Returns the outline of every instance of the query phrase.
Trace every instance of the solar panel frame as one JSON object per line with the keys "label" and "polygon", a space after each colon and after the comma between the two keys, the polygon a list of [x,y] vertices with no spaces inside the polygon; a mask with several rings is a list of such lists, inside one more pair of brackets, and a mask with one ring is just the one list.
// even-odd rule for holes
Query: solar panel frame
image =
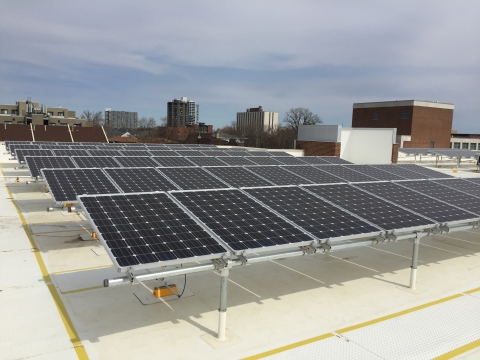
{"label": "solar panel frame", "polygon": [[[324,242],[328,240],[333,242],[338,241],[355,240],[363,238],[372,238],[380,235],[384,230],[347,211],[329,202],[314,196],[303,188],[296,186],[270,186],[251,188],[242,190],[250,195],[266,206],[314,236],[315,238]],[[349,224],[348,229],[344,228],[345,224]],[[340,219],[344,221],[337,221]]]}
{"label": "solar panel frame", "polygon": [[139,157],[142,156],[147,156],[147,157],[151,156],[150,152],[146,150],[120,150],[121,155],[126,156],[135,156]]}
{"label": "solar panel frame", "polygon": [[249,150],[249,156],[252,156],[257,157],[257,156],[261,157],[272,156],[270,152],[261,150],[257,151],[253,151]]}
{"label": "solar panel frame", "polygon": [[116,157],[104,156],[72,156],[71,158],[78,168],[95,168],[118,167],[124,167],[114,159]]}
{"label": "solar panel frame", "polygon": [[158,167],[159,165],[156,161],[149,156],[142,156],[138,157],[134,156],[123,156],[119,157],[113,157],[121,166],[125,168],[134,167]]}
{"label": "solar panel frame", "polygon": [[469,181],[465,178],[466,179],[458,178],[454,178],[452,179],[448,179],[432,180],[434,183],[454,189],[480,198],[480,178],[476,178],[475,181]]}
{"label": "solar panel frame", "polygon": [[24,164],[25,162],[24,157],[27,156],[53,156],[53,154],[51,150],[45,149],[18,149],[17,148],[16,153],[17,160],[19,164]]}
{"label": "solar panel frame", "polygon": [[122,153],[120,152],[120,148],[119,150],[87,150],[91,156],[111,156],[109,157],[118,156],[122,156]]}
{"label": "solar panel frame", "polygon": [[292,185],[311,184],[312,182],[304,178],[284,169],[284,168],[277,166],[245,166],[246,169],[276,185]]}
{"label": "solar panel frame", "polygon": [[293,155],[287,152],[283,151],[269,151],[270,155],[274,157],[293,157]]}
{"label": "solar panel frame", "polygon": [[283,169],[293,173],[296,175],[308,180],[312,183],[317,184],[325,184],[346,183],[346,181],[334,175],[327,172],[321,171],[315,166],[304,165],[306,166],[279,166]]}
{"label": "solar panel frame", "polygon": [[[68,168],[64,169],[41,169],[42,177],[46,183],[50,191],[54,203],[58,204],[73,203],[77,203],[77,195],[83,195],[86,193],[80,194],[78,192],[83,187],[85,190],[86,184],[88,185],[88,190],[92,194],[122,193],[115,183],[113,183],[103,170],[98,168]],[[71,175],[70,178],[62,178],[61,182],[59,175]],[[95,176],[95,181],[90,180]],[[73,179],[75,181],[69,181],[69,179]],[[85,179],[89,180],[86,183]]]}
{"label": "solar panel frame", "polygon": [[198,166],[204,167],[205,166],[222,166],[226,165],[226,163],[219,159],[215,157],[203,156],[190,156],[186,158],[193,163]]}
{"label": "solar panel frame", "polygon": [[403,167],[399,166],[395,164],[382,164],[378,165],[370,165],[381,170],[389,172],[405,178],[405,179],[409,180],[428,179],[428,176],[415,172],[409,170]]}
{"label": "solar panel frame", "polygon": [[[78,201],[83,209],[86,216],[115,266],[122,272],[129,270],[142,270],[211,260],[230,255],[230,251],[210,230],[205,228],[196,218],[191,216],[172,196],[164,192],[150,192],[148,193],[83,195],[78,197]],[[125,237],[120,240],[106,240],[107,234],[113,234],[106,231],[117,227],[108,224],[113,224],[112,218],[107,218],[105,214],[99,212],[93,216],[89,210],[88,199],[94,198],[98,201],[104,198],[114,198],[118,196],[120,200],[128,199],[132,202],[142,198],[141,203],[146,204],[145,199],[151,197],[154,201],[147,205],[155,207],[151,213],[158,214],[161,210],[160,206],[164,205],[164,212],[169,212],[162,225],[147,229],[142,225],[138,232],[123,230],[125,228],[131,228],[133,224],[125,226],[118,220],[120,229],[117,233],[121,234],[122,230],[129,238]],[[151,231],[155,233],[156,237],[161,237],[164,241],[160,244],[160,240],[148,245],[149,250],[151,245],[153,250],[161,250],[162,256],[171,260],[140,263],[135,264],[126,262],[120,262],[115,254],[123,254],[127,252],[116,250],[128,247],[112,247],[126,245],[118,242],[128,240],[130,244],[140,244],[140,246],[133,246],[134,250],[141,247],[145,242],[142,230],[151,237],[147,241],[152,241],[153,235]],[[214,254],[185,257],[177,257],[184,254],[184,250],[189,249],[189,252],[195,255],[188,247],[192,242],[207,246],[212,250],[222,250]],[[182,233],[173,233],[174,229],[188,226],[190,235],[192,230],[205,237],[201,241],[190,239],[181,241],[177,236],[188,237]],[[136,221],[136,218],[124,218],[128,221]],[[179,241],[171,241],[171,237],[176,237]],[[161,256],[156,253],[152,252],[157,259]],[[172,220],[173,215],[180,217]],[[140,224],[145,225],[145,221],[141,220]],[[182,241],[190,241],[184,245]],[[127,205],[125,200],[122,205]],[[168,221],[168,225],[162,226]],[[131,235],[137,235],[136,239]],[[144,256],[149,253],[142,253]],[[173,226],[179,224],[183,226]],[[169,254],[173,252],[173,257]]]}
{"label": "solar panel frame", "polygon": [[178,153],[177,154],[183,157],[189,157],[202,156],[206,156],[199,150],[174,150]]}
{"label": "solar panel frame", "polygon": [[285,165],[273,157],[263,156],[264,157],[254,156],[253,157],[249,157],[249,160],[253,162],[256,165],[266,166],[273,165]]}
{"label": "solar panel frame", "polygon": [[205,167],[204,169],[209,172],[214,176],[218,178],[222,181],[226,183],[233,188],[247,187],[268,186],[273,184],[271,182],[249,171],[243,167],[239,166],[223,166],[219,167]]}
{"label": "solar panel frame", "polygon": [[150,154],[149,156],[169,157],[176,157],[180,156],[178,153],[172,150],[153,150],[149,149],[148,151]]}
{"label": "solar panel frame", "polygon": [[165,177],[157,171],[156,167],[129,167],[127,168],[124,167],[120,168],[103,168],[103,170],[114,184],[124,193],[137,193],[165,191],[178,190],[179,188]]}
{"label": "solar panel frame", "polygon": [[[275,212],[244,192],[238,189],[226,188],[228,189],[210,189],[190,191],[172,191],[168,193],[178,201],[184,208],[190,214],[198,219],[203,226],[209,229],[226,246],[236,255],[267,252],[296,248],[307,245],[310,245],[316,242],[316,238]],[[214,212],[219,212],[220,205],[218,204],[226,194],[233,194],[240,201],[247,205],[253,205],[248,207],[252,212],[240,214],[240,216],[230,214],[230,208],[226,209],[221,208],[221,217],[227,218],[227,220],[219,218],[222,222],[231,224],[235,221],[242,226],[241,230],[238,224],[236,233],[232,233],[235,224],[229,228],[230,232],[210,215],[203,215],[208,213],[204,210],[197,210],[202,208],[203,203],[200,199],[213,194],[208,206],[216,208],[209,211]],[[288,227],[281,229],[279,228],[274,231],[285,234],[278,237],[288,236],[284,233],[291,231],[289,237],[296,234],[302,239],[298,242],[286,243],[261,247],[252,247],[254,242],[258,243],[260,239],[252,238],[253,234],[257,236],[259,232],[263,237],[268,227],[270,232],[279,222]],[[243,245],[243,241],[228,241],[232,238],[243,238],[245,242],[251,246]],[[232,211],[242,212],[244,208],[239,206],[235,202],[235,207]],[[248,220],[248,227],[254,228],[249,232],[244,232],[243,227],[247,227],[246,221]],[[271,220],[274,219],[273,225],[266,223],[265,219]],[[251,214],[256,214],[259,218],[250,219]],[[270,238],[260,240],[269,242]],[[196,201],[190,201],[194,196]],[[277,238],[278,243],[282,241]],[[255,221],[255,225],[251,224]],[[207,221],[208,218],[212,219]]]}
{"label": "solar panel frame", "polygon": [[[301,185],[308,191],[314,195],[335,205],[388,232],[401,233],[429,229],[435,227],[436,223],[429,219],[405,209],[384,199],[376,197],[360,189],[349,184],[336,184],[332,185]],[[402,222],[392,220],[400,217],[407,218],[412,222],[414,218],[416,223],[410,226],[398,225]],[[405,220],[407,225],[410,221]]]}
{"label": "solar panel frame", "polygon": [[332,164],[352,164],[352,163],[346,160],[339,158],[341,157],[331,156],[321,156],[320,158]]}
{"label": "solar panel frame", "polygon": [[345,182],[349,182],[353,183],[358,182],[367,182],[376,181],[377,179],[353,170],[349,168],[349,165],[336,165],[332,164],[330,165],[322,165],[316,166],[318,170],[323,171],[330,174],[338,177],[345,180]]}
{"label": "solar panel frame", "polygon": [[256,165],[255,163],[251,161],[248,157],[239,156],[231,155],[233,156],[216,157],[224,163],[231,166]]}
{"label": "solar panel frame", "polygon": [[341,165],[347,167],[351,170],[359,172],[363,174],[371,177],[374,179],[382,181],[405,180],[405,178],[400,176],[374,167],[369,165],[361,165],[354,164],[350,165]]}
{"label": "solar panel frame", "polygon": [[229,188],[230,186],[209,172],[200,167],[161,167],[156,169],[171,182],[177,186],[180,190],[195,190],[212,189],[216,188],[220,189]]}
{"label": "solar panel frame", "polygon": [[169,157],[160,157],[152,156],[152,159],[158,163],[160,167],[195,167],[197,166],[186,158],[181,156]]}
{"label": "solar panel frame", "polygon": [[304,156],[300,158],[302,159],[301,160],[307,164],[314,165],[327,165],[332,164],[327,161],[322,159],[321,157],[313,156]]}
{"label": "solar panel frame", "polygon": [[70,158],[66,156],[47,156],[43,157],[33,156],[25,156],[25,162],[32,178],[37,178],[42,175],[39,169],[46,168],[76,168],[76,166]]}
{"label": "solar panel frame", "polygon": [[302,159],[301,157],[296,157],[292,156],[288,157],[281,156],[283,157],[277,156],[273,158],[275,159],[275,160],[280,162],[283,165],[306,165],[306,164]]}
{"label": "solar panel frame", "polygon": [[41,150],[41,149],[40,145],[36,144],[11,144],[9,147],[10,151],[12,155],[16,156],[16,150]]}
{"label": "solar panel frame", "polygon": [[473,221],[478,217],[474,214],[432,197],[409,189],[401,186],[396,182],[383,182],[377,182],[357,184],[353,186],[368,192],[372,195],[393,203],[410,211],[418,214],[424,217],[431,219],[439,224],[445,224],[452,225],[469,221]]}
{"label": "solar panel frame", "polygon": [[206,156],[212,156],[216,157],[223,156],[230,156],[230,154],[226,151],[219,150],[215,149],[211,150],[201,150],[201,153]]}
{"label": "solar panel frame", "polygon": [[90,156],[90,155],[87,150],[88,149],[53,149],[52,152],[57,156],[70,156],[68,157],[77,156]]}

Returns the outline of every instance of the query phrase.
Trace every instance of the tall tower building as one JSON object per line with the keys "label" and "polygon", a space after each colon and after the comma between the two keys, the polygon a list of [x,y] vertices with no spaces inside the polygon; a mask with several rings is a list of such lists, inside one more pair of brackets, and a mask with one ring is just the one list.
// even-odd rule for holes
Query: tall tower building
{"label": "tall tower building", "polygon": [[176,98],[172,101],[167,103],[167,122],[168,126],[177,126],[182,127],[199,123],[199,105],[195,101],[189,100],[185,97],[180,98],[182,99],[176,99]]}
{"label": "tall tower building", "polygon": [[265,131],[271,131],[278,126],[278,112],[269,112],[263,110],[262,105],[257,108],[251,108],[246,110],[246,112],[237,112],[237,127],[240,131],[244,131],[247,128],[258,128],[259,130],[263,129]]}
{"label": "tall tower building", "polygon": [[138,125],[138,112],[116,111],[109,108],[105,108],[105,126],[110,127],[116,129],[137,129]]}

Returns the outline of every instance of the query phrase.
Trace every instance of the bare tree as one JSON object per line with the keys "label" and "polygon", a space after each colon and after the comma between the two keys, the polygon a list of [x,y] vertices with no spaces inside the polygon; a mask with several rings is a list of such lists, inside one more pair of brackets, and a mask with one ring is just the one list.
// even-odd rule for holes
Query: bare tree
{"label": "bare tree", "polygon": [[155,128],[156,126],[157,128],[157,123],[155,118],[153,117],[149,117],[146,124],[146,128],[151,129]]}
{"label": "bare tree", "polygon": [[167,118],[168,117],[164,116],[160,118],[160,126],[167,126],[168,124]]}
{"label": "bare tree", "polygon": [[305,108],[292,108],[285,113],[285,117],[283,121],[285,122],[287,127],[293,129],[295,132],[295,134],[298,134],[298,127],[301,125],[312,125],[319,124],[323,123],[322,119],[316,114],[313,114],[309,109]]}
{"label": "bare tree", "polygon": [[147,117],[144,116],[142,117],[138,120],[138,127],[139,129],[143,129],[147,128],[147,125],[148,121]]}
{"label": "bare tree", "polygon": [[100,126],[104,125],[103,111],[96,111],[84,110],[81,115],[81,119],[83,119],[89,122],[93,122],[93,126]]}

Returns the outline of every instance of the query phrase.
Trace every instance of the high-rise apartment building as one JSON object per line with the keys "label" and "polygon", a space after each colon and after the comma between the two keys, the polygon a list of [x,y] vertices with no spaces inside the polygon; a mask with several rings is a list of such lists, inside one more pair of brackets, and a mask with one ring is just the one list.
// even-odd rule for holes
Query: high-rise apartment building
{"label": "high-rise apartment building", "polygon": [[167,122],[168,126],[177,126],[181,127],[189,125],[199,124],[199,105],[195,101],[189,100],[185,97],[180,98],[182,99],[176,99],[176,98],[172,101],[167,103]]}
{"label": "high-rise apartment building", "polygon": [[110,128],[117,129],[137,129],[138,125],[138,112],[119,111],[115,111],[110,108],[105,108],[105,126]]}
{"label": "high-rise apartment building", "polygon": [[247,112],[237,112],[237,127],[240,131],[244,131],[246,128],[257,127],[266,131],[270,131],[278,126],[278,112],[271,112],[263,110],[262,105],[257,108],[250,108],[245,111]]}

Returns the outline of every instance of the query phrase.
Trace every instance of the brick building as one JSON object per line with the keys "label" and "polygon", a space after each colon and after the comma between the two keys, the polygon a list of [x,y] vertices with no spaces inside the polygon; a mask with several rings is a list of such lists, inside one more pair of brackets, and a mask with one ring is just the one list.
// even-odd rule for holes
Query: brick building
{"label": "brick building", "polygon": [[397,142],[400,147],[411,148],[449,148],[453,118],[454,104],[449,104],[429,101],[407,100],[402,101],[394,101],[363,103],[357,103],[353,104],[352,120],[352,128],[397,128]]}

